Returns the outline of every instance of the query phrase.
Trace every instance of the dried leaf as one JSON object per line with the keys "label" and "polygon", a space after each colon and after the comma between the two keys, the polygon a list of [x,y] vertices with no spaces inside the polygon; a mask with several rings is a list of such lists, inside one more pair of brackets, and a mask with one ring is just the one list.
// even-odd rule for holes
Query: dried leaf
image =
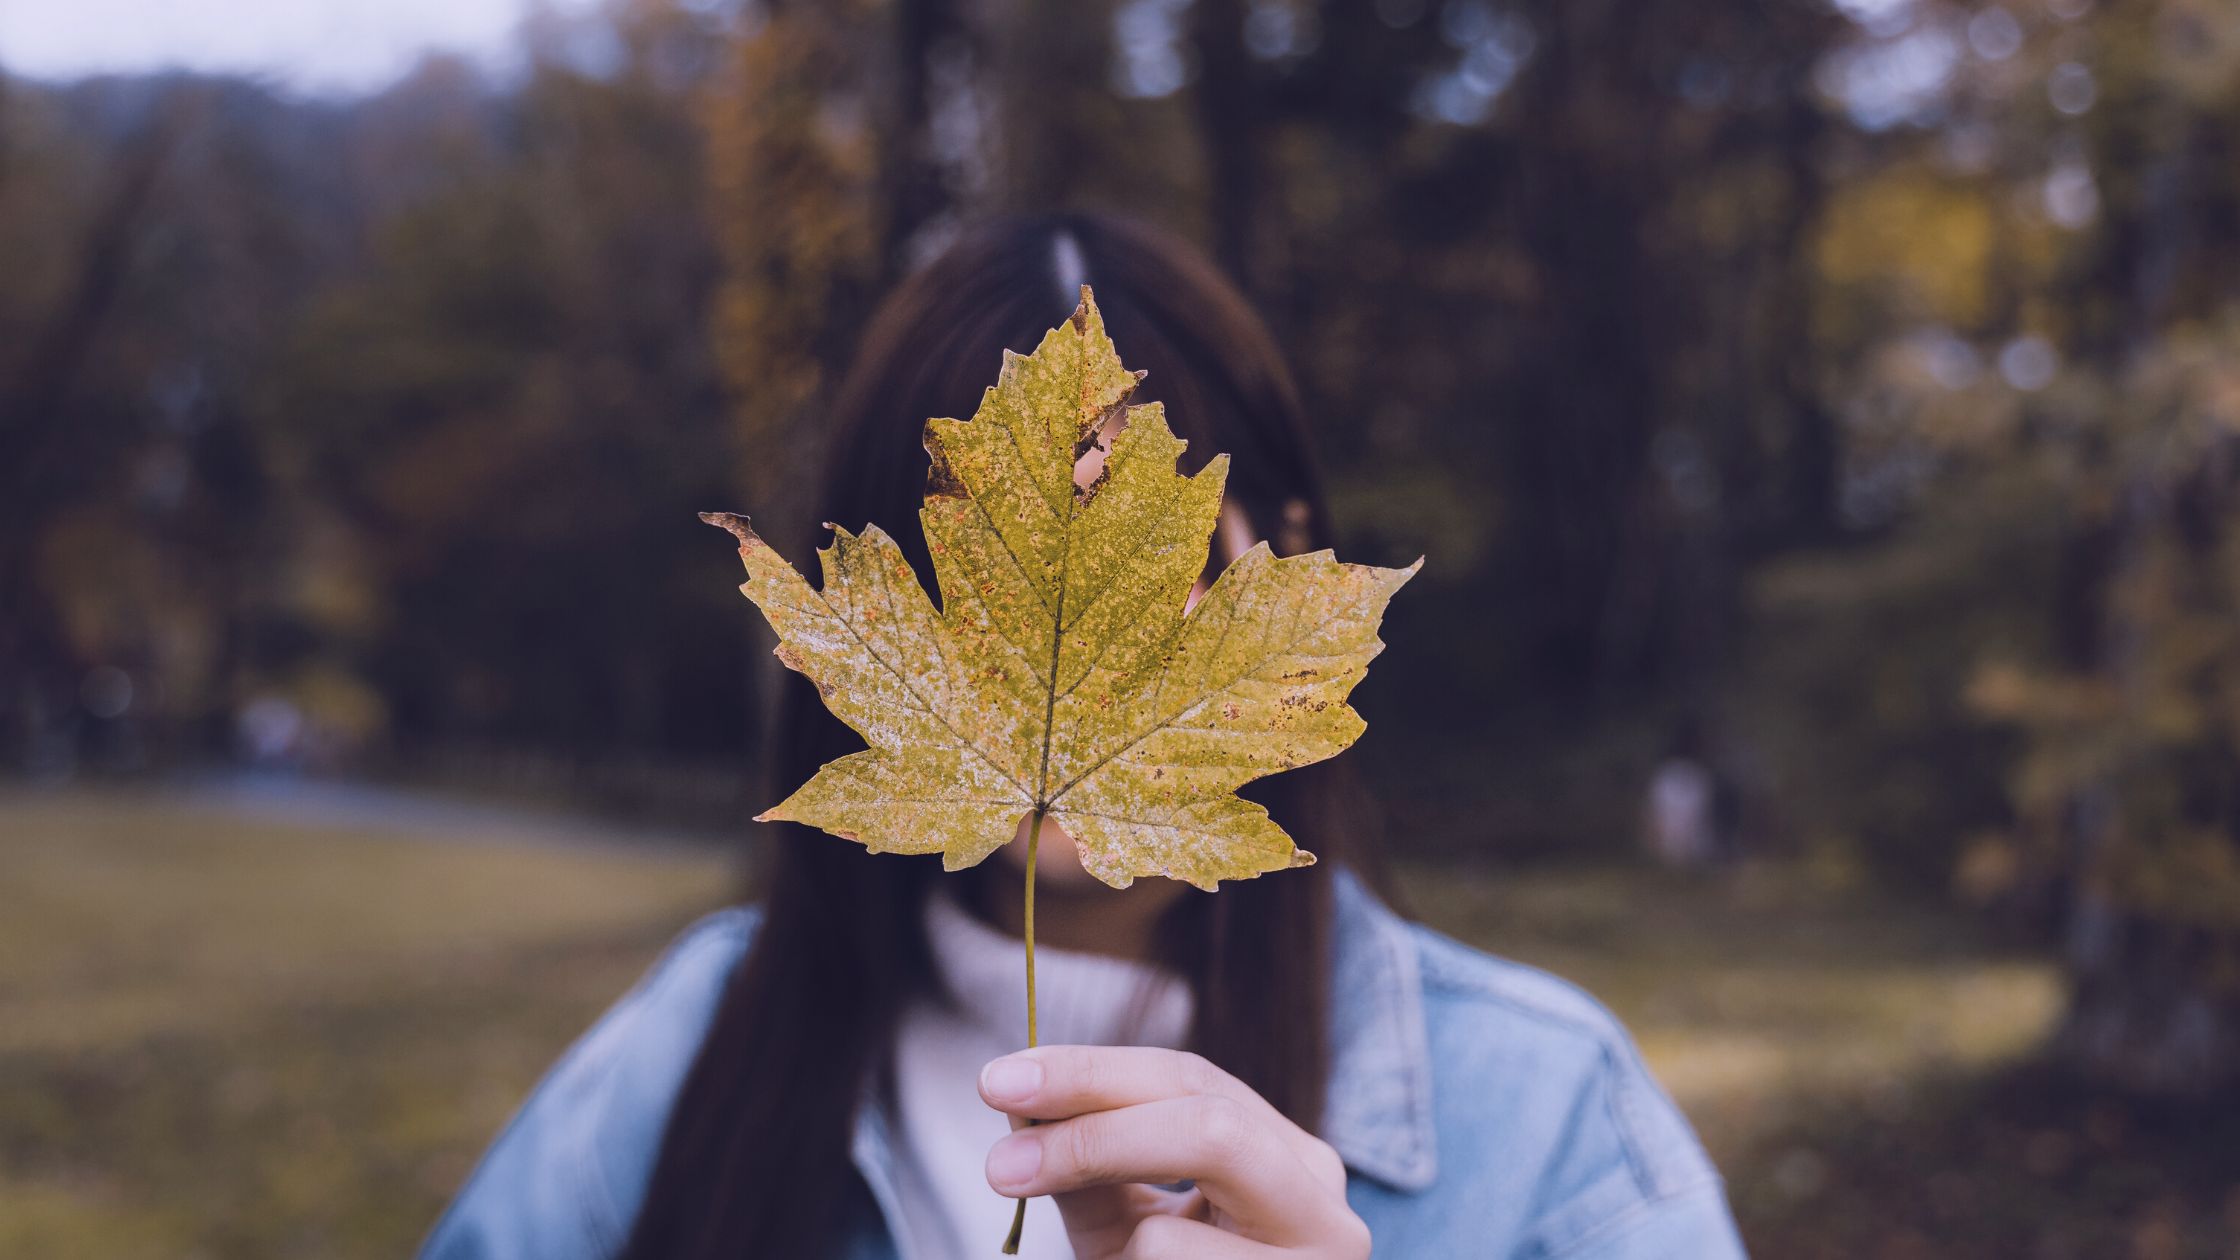
{"label": "dried leaf", "polygon": [[[1015,836],[1021,818],[1040,809],[1074,837],[1085,868],[1117,888],[1144,874],[1179,878],[1199,887],[1313,862],[1258,806],[1233,794],[1246,781],[1336,755],[1364,730],[1345,698],[1383,646],[1376,633],[1386,602],[1422,563],[1395,570],[1337,562],[1329,551],[1278,559],[1263,542],[1235,561],[1185,614],[1219,514],[1228,457],[1218,455],[1193,477],[1176,471],[1185,444],[1170,432],[1160,404],[1129,404],[1141,374],[1123,369],[1086,285],[1077,311],[1025,357],[1010,352],[972,420],[930,419],[924,435],[933,462],[921,518],[943,602],[935,609],[893,539],[874,526],[857,535],[836,527],[817,591],[734,514],[703,515],[736,535],[750,579],[741,588],[777,630],[780,659],[815,682],[827,706],[871,746],[830,763],[763,818],[800,821],[883,852],[942,853],[949,870],[974,865]],[[1076,462],[1125,413],[1095,482],[1076,485]]]}

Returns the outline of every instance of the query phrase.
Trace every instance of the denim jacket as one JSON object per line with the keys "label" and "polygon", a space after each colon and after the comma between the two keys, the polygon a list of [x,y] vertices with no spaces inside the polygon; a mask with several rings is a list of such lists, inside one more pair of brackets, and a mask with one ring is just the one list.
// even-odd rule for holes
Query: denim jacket
{"label": "denim jacket", "polygon": [[[1332,1069],[1321,1133],[1347,1164],[1349,1203],[1371,1230],[1376,1257],[1520,1260],[1726,1260],[1744,1255],[1717,1174],[1684,1118],[1646,1070],[1630,1038],[1611,1014],[1580,990],[1545,973],[1481,953],[1395,915],[1348,873],[1340,871],[1336,907]],[[711,1020],[727,976],[752,944],[759,912],[742,906],[712,914],[682,934],[642,981],[560,1058],[496,1140],[425,1244],[421,1260],[605,1260],[619,1252],[641,1202],[675,1096]],[[892,1119],[869,1092],[856,1118],[852,1150],[862,1190],[850,1260],[915,1260],[894,1190]]]}

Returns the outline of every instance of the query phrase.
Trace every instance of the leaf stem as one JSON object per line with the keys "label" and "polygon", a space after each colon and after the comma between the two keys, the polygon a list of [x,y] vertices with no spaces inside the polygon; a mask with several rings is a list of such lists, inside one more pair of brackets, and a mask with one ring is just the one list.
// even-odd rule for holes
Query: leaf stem
{"label": "leaf stem", "polygon": [[1040,826],[1046,812],[1038,807],[1032,814],[1025,867],[1024,913],[1023,917],[1028,1029],[1028,1045],[1031,1049],[1039,1044],[1038,1035],[1035,971],[1035,919],[1034,915],[1036,864]]}
{"label": "leaf stem", "polygon": [[[1045,807],[1038,805],[1031,813],[1028,825],[1028,844],[1025,866],[1024,917],[1025,974],[1027,1002],[1027,1039],[1029,1049],[1038,1045],[1038,1034],[1034,947],[1034,905],[1035,875],[1040,827],[1046,812]],[[1023,1228],[1027,1199],[1017,1199],[1013,1220],[1002,1248],[1003,1255],[1018,1255]]]}

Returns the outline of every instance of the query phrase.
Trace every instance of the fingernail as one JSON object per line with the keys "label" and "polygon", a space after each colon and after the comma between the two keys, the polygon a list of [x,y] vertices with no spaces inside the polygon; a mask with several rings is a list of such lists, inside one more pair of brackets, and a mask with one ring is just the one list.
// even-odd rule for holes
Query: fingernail
{"label": "fingernail", "polygon": [[982,1089],[990,1099],[1014,1102],[1027,1100],[1041,1087],[1044,1077],[1043,1067],[1034,1060],[1007,1056],[992,1061],[984,1067],[981,1078]]}
{"label": "fingernail", "polygon": [[1021,1188],[1030,1183],[1038,1172],[1042,1161],[1040,1142],[1036,1135],[1023,1132],[1007,1136],[992,1148],[987,1160],[986,1171],[990,1183],[999,1190]]}

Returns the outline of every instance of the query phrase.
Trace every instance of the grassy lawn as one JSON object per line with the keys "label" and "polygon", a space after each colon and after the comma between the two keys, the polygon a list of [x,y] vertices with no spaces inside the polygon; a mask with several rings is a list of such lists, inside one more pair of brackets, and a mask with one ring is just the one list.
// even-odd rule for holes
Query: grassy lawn
{"label": "grassy lawn", "polygon": [[2063,1001],[2057,973],[2045,961],[1998,947],[1972,919],[1807,879],[1796,870],[1748,870],[1707,883],[1637,871],[1542,874],[1418,874],[1403,881],[1416,914],[1476,944],[1548,967],[1588,986],[1626,1018],[1659,1075],[1688,1112],[1718,1160],[1754,1255],[1783,1260],[2227,1260],[2240,1256],[2240,1100],[2167,1104],[2097,1094],[2032,1060]]}
{"label": "grassy lawn", "polygon": [[1964,920],[1813,883],[1788,870],[1747,870],[1715,880],[1695,880],[1634,870],[1541,874],[1455,873],[1402,877],[1414,914],[1473,944],[1548,968],[1585,986],[1623,1015],[1661,1079],[1715,1146],[1729,1151],[1786,1119],[1794,1097],[1887,1091],[1927,1072],[1984,1068],[2027,1054],[2058,1014],[2061,995],[2053,969],[2039,959],[2001,954]]}
{"label": "grassy lawn", "polygon": [[[0,1257],[371,1257],[407,1254],[482,1147],[551,1058],[729,883],[725,861],[703,850],[526,844],[522,827],[485,831],[472,818],[302,819],[168,795],[0,795]],[[2044,964],[1992,948],[1961,919],[1883,903],[1776,871],[1699,884],[1632,872],[1501,875],[1414,871],[1402,880],[1412,910],[1457,935],[1572,976],[1616,1006],[1723,1161],[1758,1253],[1769,1256],[2224,1256],[2240,1230],[2240,1199],[2211,1152],[2186,1180],[2159,1175],[2171,1150],[2199,1153],[2199,1123],[2084,1102],[2015,1068],[2058,1009],[2056,980]],[[1992,1247],[1986,1235],[2054,1238],[2036,1250]]]}
{"label": "grassy lawn", "polygon": [[407,1254],[484,1144],[557,1051],[632,981],[668,937],[723,895],[726,871],[716,856],[665,851],[625,855],[367,826],[307,826],[158,797],[0,797],[0,1135],[0,1257],[392,1257]]}

